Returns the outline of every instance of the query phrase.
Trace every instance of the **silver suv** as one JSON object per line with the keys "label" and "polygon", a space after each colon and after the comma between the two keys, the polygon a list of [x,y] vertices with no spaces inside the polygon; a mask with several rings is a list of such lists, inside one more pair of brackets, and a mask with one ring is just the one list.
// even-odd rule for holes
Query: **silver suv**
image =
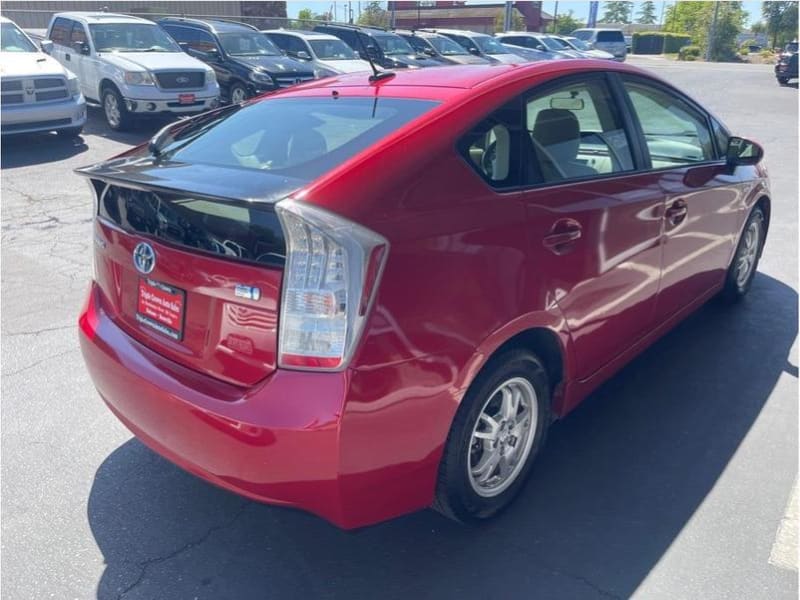
{"label": "silver suv", "polygon": [[627,54],[627,47],[623,33],[620,29],[583,28],[573,31],[571,35],[585,42],[592,49],[598,49],[612,54],[615,60],[619,62],[624,62]]}

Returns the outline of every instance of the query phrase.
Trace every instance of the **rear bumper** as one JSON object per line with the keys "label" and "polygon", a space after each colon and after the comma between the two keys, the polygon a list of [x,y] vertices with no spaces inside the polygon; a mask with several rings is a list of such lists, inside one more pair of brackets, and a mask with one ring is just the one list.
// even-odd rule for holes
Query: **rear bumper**
{"label": "rear bumper", "polygon": [[43,131],[51,131],[68,128],[82,127],[87,119],[85,99],[80,95],[63,101],[43,103],[39,104],[35,103],[4,106],[0,115],[0,122],[3,134],[20,133],[27,133]]}
{"label": "rear bumper", "polygon": [[342,527],[360,527],[356,505],[345,511],[338,481],[339,424],[347,383],[347,373],[317,374],[278,370],[256,387],[245,389],[227,384],[185,368],[160,356],[129,337],[116,326],[104,310],[99,289],[93,282],[86,305],[79,319],[79,333],[82,352],[90,374],[100,395],[113,412],[141,441],[166,458],[192,473],[220,486],[258,501],[301,508],[316,514]]}

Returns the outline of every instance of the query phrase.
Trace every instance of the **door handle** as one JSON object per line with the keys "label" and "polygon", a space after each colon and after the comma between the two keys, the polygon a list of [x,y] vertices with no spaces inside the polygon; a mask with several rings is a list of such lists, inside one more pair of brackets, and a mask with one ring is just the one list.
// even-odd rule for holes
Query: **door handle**
{"label": "door handle", "polygon": [[551,232],[543,238],[543,245],[549,250],[557,255],[562,255],[567,253],[572,250],[576,241],[582,237],[582,228],[579,222],[572,219],[561,219],[556,222],[551,229]]}
{"label": "door handle", "polygon": [[71,58],[70,54],[66,53],[65,55],[65,59],[70,62]]}
{"label": "door handle", "polygon": [[666,210],[665,217],[670,225],[674,227],[680,224],[686,217],[688,213],[688,206],[685,200],[679,199],[673,202]]}

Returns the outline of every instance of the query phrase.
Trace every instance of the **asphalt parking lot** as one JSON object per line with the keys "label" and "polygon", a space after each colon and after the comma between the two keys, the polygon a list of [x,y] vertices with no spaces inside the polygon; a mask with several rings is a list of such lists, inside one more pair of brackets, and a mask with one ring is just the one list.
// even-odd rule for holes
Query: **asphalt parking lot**
{"label": "asphalt parking lot", "polygon": [[502,517],[479,527],[459,526],[428,510],[356,532],[343,532],[308,514],[249,502],[205,483],[171,465],[137,442],[101,403],[87,375],[78,349],[76,320],[90,276],[91,198],[86,185],[72,170],[120,152],[155,133],[163,120],[126,135],[110,132],[95,108],[81,140],[67,141],[46,134],[2,140],[2,586],[4,598],[436,598],[797,598],[797,566],[792,564],[790,497],[797,480],[798,408],[797,308],[798,140],[797,87],[778,87],[769,66],[676,63],[635,57],[630,59],[685,89],[720,116],[736,134],[761,141],[772,178],[773,211],[767,246],[749,298],[732,309],[710,303],[655,345],[555,427],[521,498]]}

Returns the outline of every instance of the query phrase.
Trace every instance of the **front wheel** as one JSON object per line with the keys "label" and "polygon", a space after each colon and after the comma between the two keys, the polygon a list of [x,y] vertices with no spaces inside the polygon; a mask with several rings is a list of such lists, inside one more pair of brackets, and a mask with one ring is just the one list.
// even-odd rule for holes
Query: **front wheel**
{"label": "front wheel", "polygon": [[238,104],[248,99],[249,95],[247,90],[245,86],[241,84],[237,83],[232,85],[230,89],[230,104]]}
{"label": "front wheel", "polygon": [[745,296],[749,290],[756,272],[762,249],[766,230],[764,213],[761,208],[757,206],[752,211],[746,223],[734,257],[728,270],[721,298],[729,302],[736,302]]}
{"label": "front wheel", "polygon": [[492,360],[470,388],[459,407],[448,437],[440,466],[433,508],[450,518],[460,521],[474,521],[492,517],[508,505],[519,492],[543,443],[550,420],[550,393],[547,375],[542,363],[534,354],[524,350],[511,350]]}
{"label": "front wheel", "polygon": [[789,81],[789,78],[783,77],[778,77],[777,80],[780,85],[787,85]]}
{"label": "front wheel", "polygon": [[108,87],[103,90],[102,104],[106,121],[109,127],[115,131],[124,131],[129,128],[132,120],[131,114],[128,110],[124,100],[117,90],[111,87]]}

